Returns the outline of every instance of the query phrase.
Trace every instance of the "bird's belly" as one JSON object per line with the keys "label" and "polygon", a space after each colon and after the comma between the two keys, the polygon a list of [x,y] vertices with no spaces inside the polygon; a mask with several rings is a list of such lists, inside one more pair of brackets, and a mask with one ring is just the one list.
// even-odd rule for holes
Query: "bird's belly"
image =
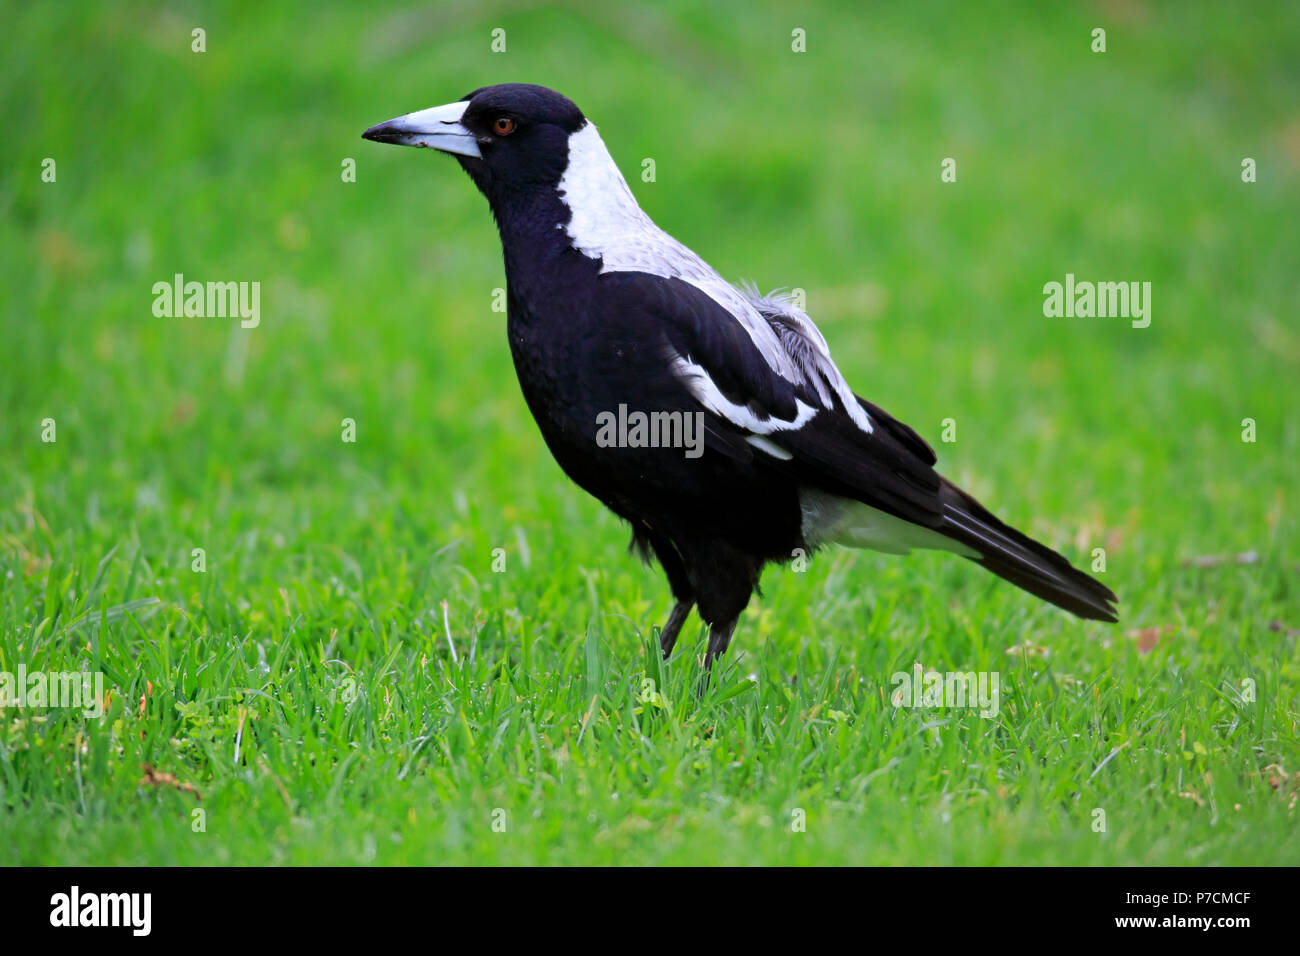
{"label": "bird's belly", "polygon": [[642,344],[604,336],[599,330],[558,329],[551,323],[543,336],[527,323],[514,322],[509,339],[522,393],[554,458],[570,479],[636,527],[653,529],[671,538],[716,537],[773,560],[788,559],[801,544],[797,487],[759,451],[751,461],[739,461],[707,445],[703,410],[673,376],[656,351]]}

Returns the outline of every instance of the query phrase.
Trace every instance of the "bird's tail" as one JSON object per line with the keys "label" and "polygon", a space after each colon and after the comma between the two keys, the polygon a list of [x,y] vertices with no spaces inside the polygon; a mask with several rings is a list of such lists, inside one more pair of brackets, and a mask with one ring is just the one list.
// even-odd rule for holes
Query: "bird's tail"
{"label": "bird's tail", "polygon": [[1118,599],[1112,591],[1090,576],[1076,569],[1061,555],[1000,521],[972,497],[943,478],[939,496],[943,506],[944,522],[938,531],[977,553],[970,559],[1015,585],[1082,618],[1112,622],[1118,620],[1114,606]]}

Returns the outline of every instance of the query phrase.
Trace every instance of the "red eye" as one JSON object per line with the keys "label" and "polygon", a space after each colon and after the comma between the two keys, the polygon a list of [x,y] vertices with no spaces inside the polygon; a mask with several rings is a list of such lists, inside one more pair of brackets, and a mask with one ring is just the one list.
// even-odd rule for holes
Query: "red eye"
{"label": "red eye", "polygon": [[496,134],[503,136],[509,135],[515,130],[516,126],[514,120],[508,117],[503,116],[497,118],[493,124],[493,129]]}

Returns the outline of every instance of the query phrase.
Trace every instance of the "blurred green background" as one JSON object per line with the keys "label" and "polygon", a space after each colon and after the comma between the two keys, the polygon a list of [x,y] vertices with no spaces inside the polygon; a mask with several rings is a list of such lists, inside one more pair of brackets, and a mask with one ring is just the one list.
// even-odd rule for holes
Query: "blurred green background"
{"label": "blurred green background", "polygon": [[[0,667],[104,667],[117,694],[104,726],[8,713],[0,724],[0,805],[15,836],[0,859],[25,862],[520,861],[1188,862],[1209,857],[1250,862],[1278,853],[1297,764],[1297,383],[1300,379],[1300,5],[1196,3],[618,4],[4,3],[0,218]],[[760,673],[759,690],[695,709],[686,692],[666,749],[621,784],[609,766],[623,761],[649,638],[669,606],[662,578],[624,556],[625,531],[553,465],[520,397],[492,292],[505,282],[487,205],[449,157],[361,142],[366,126],[504,81],[538,82],[567,94],[594,120],[646,212],[730,279],[801,289],[849,382],[935,443],[943,469],[1007,519],[1086,563],[1093,547],[1107,549],[1106,582],[1121,594],[1121,626],[1088,629],[957,561],[828,552],[804,576],[772,570],[740,628],[734,678]],[[877,771],[895,713],[875,693],[896,663],[1022,669],[1024,702],[1008,739],[953,723],[941,751],[911,737],[908,781],[838,790]],[[1065,277],[1152,282],[1153,322],[1044,318],[1042,285]],[[220,318],[154,318],[151,286],[172,277],[262,282],[260,328]],[[192,841],[185,794],[139,783],[147,763],[191,781],[247,829]],[[1152,817],[1106,845],[1085,831],[1094,787]],[[935,839],[952,772],[980,778],[962,841]],[[833,821],[798,845],[759,838],[794,799]],[[1251,819],[1234,830],[1185,792],[1207,773]],[[532,818],[512,844],[472,835],[484,805]],[[1269,687],[1251,719],[1228,691],[1250,674]],[[1078,758],[1030,773],[1025,738]],[[471,674],[451,666],[443,630],[478,652]],[[1186,568],[1188,558],[1250,551],[1254,564]],[[336,700],[340,667],[362,683],[364,709]],[[812,739],[787,739],[767,725],[799,713]],[[1052,711],[1037,695],[1077,694],[1081,710]],[[1184,719],[1200,722],[1208,754],[1191,748]],[[1091,699],[1115,701],[1110,718],[1082,714]],[[1088,776],[1118,742],[1130,741],[1100,777]],[[1151,654],[1133,650],[1143,629],[1158,629]],[[340,442],[341,419],[356,419],[358,442]],[[509,572],[491,573],[493,548],[507,550]],[[581,744],[589,776],[565,774]],[[957,182],[939,181],[943,158],[957,159]],[[1258,182],[1242,183],[1242,158],[1257,161]],[[205,576],[190,571],[194,547],[208,554]],[[945,418],[956,419],[957,442],[938,442]],[[57,421],[57,443],[41,442],[43,419]],[[1091,52],[1093,28],[1106,29],[1106,53]],[[833,746],[815,736],[834,711]]]}

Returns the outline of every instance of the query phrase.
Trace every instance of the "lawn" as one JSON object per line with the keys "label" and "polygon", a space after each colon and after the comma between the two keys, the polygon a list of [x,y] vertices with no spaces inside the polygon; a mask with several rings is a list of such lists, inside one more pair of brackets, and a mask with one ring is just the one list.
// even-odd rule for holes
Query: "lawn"
{"label": "lawn", "polygon": [[[0,188],[0,672],[100,672],[108,709],[101,720],[70,708],[0,708],[0,864],[1293,864],[1300,783],[1300,418],[1300,6],[1121,1],[1093,4],[901,5],[611,4],[6,4]],[[662,574],[627,555],[627,529],[562,476],[520,398],[495,297],[505,278],[487,205],[450,158],[360,141],[366,126],[503,81],[541,82],[571,96],[597,124],[646,212],[731,279],[801,289],[849,382],[935,444],[942,469],[1003,517],[1090,568],[1120,595],[1120,624],[1082,623],[954,557],[825,550],[805,568],[771,567],[713,681],[698,694],[702,628],[693,616],[672,661],[659,661],[655,635],[671,604]],[[998,712],[892,706],[892,674],[922,669],[999,674]],[[1044,316],[1044,284],[1077,280],[1151,282],[1151,321]],[[185,279],[260,282],[260,320],[156,316],[154,283]]]}

